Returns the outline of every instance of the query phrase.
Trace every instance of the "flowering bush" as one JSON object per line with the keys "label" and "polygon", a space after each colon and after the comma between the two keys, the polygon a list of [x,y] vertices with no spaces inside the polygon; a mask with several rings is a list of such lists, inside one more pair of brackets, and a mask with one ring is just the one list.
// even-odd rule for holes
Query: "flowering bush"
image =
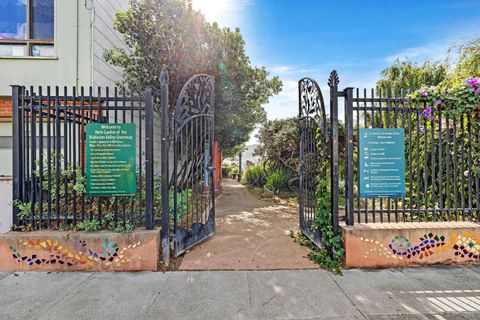
{"label": "flowering bush", "polygon": [[421,115],[431,121],[435,118],[433,114],[433,106],[442,107],[443,110],[461,113],[472,111],[477,114],[480,109],[480,77],[468,78],[464,83],[451,88],[445,89],[438,87],[432,86],[427,89],[426,88],[418,90],[412,94],[412,100],[417,101],[424,102],[426,106]]}
{"label": "flowering bush", "polygon": [[413,93],[411,97],[414,102],[424,103],[424,107],[423,111],[419,112],[419,116],[425,118],[425,124],[420,127],[420,131],[423,133],[428,129],[434,128],[439,125],[434,122],[435,118],[434,111],[436,107],[437,112],[448,112],[454,116],[460,116],[465,129],[470,122],[471,128],[469,131],[474,133],[471,137],[467,132],[468,138],[462,136],[464,146],[469,145],[472,149],[472,158],[474,165],[473,172],[480,175],[480,137],[478,133],[480,130],[480,77],[471,77],[461,84],[450,88],[444,89],[433,86],[427,89],[421,89]]}

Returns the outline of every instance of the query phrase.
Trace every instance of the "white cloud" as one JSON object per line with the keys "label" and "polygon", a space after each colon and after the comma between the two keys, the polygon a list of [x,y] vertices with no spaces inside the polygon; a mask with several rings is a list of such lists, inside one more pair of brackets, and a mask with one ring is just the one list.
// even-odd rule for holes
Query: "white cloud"
{"label": "white cloud", "polygon": [[452,47],[465,42],[472,39],[472,35],[470,31],[467,32],[460,30],[453,35],[447,36],[443,39],[431,43],[427,43],[421,46],[407,48],[395,54],[389,56],[385,58],[385,62],[390,63],[394,62],[397,59],[404,60],[407,58],[414,61],[423,61],[427,60],[434,61],[441,61],[447,58],[449,49]]}
{"label": "white cloud", "polygon": [[298,85],[297,81],[290,79],[282,79],[283,83],[283,88],[282,92],[278,95],[271,98],[269,102],[265,107],[269,120],[291,117],[297,115],[298,109],[297,103],[298,97]]}
{"label": "white cloud", "polygon": [[423,46],[408,48],[401,51],[393,55],[389,56],[385,58],[385,62],[389,63],[393,63],[397,59],[401,60],[405,60],[407,59],[415,61],[423,61],[427,59],[429,60],[438,61],[444,60],[447,56],[448,50],[452,43],[432,43]]}
{"label": "white cloud", "polygon": [[290,75],[297,74],[297,75],[301,74],[305,75],[306,74],[311,74],[317,72],[321,70],[320,68],[310,68],[295,66],[282,65],[278,66],[273,66],[266,69],[272,72],[271,73],[275,74]]}

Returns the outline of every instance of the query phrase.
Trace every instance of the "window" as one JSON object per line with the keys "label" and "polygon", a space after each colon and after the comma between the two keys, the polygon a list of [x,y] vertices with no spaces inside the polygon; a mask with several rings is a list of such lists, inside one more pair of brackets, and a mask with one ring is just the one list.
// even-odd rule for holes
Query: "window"
{"label": "window", "polygon": [[54,56],[54,0],[0,0],[0,56]]}

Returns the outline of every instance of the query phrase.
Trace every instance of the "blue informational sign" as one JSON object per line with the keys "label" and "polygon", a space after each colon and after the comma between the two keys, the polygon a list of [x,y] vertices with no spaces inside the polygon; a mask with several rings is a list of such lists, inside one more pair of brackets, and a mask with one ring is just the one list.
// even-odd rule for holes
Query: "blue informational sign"
{"label": "blue informational sign", "polygon": [[405,158],[404,135],[404,129],[371,129],[359,128],[359,156],[360,198],[404,198],[406,193],[405,182]]}

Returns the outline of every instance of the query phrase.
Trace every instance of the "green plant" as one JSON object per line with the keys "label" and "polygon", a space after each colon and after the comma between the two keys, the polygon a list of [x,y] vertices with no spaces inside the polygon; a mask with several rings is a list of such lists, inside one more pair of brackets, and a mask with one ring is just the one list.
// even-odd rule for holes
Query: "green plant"
{"label": "green plant", "polygon": [[238,175],[239,171],[239,169],[238,164],[234,163],[228,164],[229,163],[226,163],[222,164],[222,176],[225,177],[230,178],[234,176],[234,175]]}
{"label": "green plant", "polygon": [[94,220],[90,221],[86,220],[77,224],[76,227],[77,230],[88,232],[95,232],[100,230],[101,226],[100,222],[98,220]]}
{"label": "green plant", "polygon": [[129,219],[128,219],[124,222],[122,222],[120,218],[116,220],[114,214],[110,213],[109,213],[104,216],[103,227],[104,229],[111,230],[118,233],[131,233],[135,228],[135,224]]}
{"label": "green plant", "polygon": [[[48,191],[50,186],[51,197],[54,198],[58,196],[63,198],[66,194],[70,196],[73,192],[80,196],[86,192],[86,182],[80,166],[78,165],[74,168],[73,164],[69,162],[64,166],[64,155],[59,153],[52,152],[50,155],[50,163],[49,165],[48,157],[41,162],[37,159],[36,164],[36,169],[34,173],[38,179],[42,178],[42,188],[44,191]],[[58,177],[59,189],[57,192],[56,179],[55,177],[58,170]],[[57,169],[57,160],[61,164]],[[40,164],[42,164],[42,172],[40,172]],[[65,189],[65,183],[69,186]],[[48,175],[50,171],[51,176]]]}
{"label": "green plant", "polygon": [[[331,193],[328,189],[330,184],[329,175],[326,175],[318,181],[317,189],[318,191],[316,215],[312,228],[318,228],[321,233],[321,246],[320,248],[314,245],[311,246],[311,251],[308,256],[312,261],[320,265],[321,267],[338,274],[341,274],[340,267],[342,261],[345,253],[343,246],[343,239],[341,234],[335,234],[332,223],[331,198]],[[326,161],[322,165],[321,170],[327,170],[330,162]]]}
{"label": "green plant", "polygon": [[252,187],[262,187],[265,185],[266,181],[266,177],[265,172],[262,165],[256,165],[248,168],[246,172],[244,173],[243,178],[243,182],[248,185]]}
{"label": "green plant", "polygon": [[287,189],[288,188],[288,184],[291,177],[291,175],[288,171],[280,169],[276,169],[269,174],[266,180],[266,185],[265,183],[266,188],[276,193],[278,193]]}
{"label": "green plant", "polygon": [[[178,214],[177,218],[179,221],[182,220],[185,215],[189,212],[193,212],[192,206],[194,205],[192,199],[193,194],[192,189],[185,189],[185,190],[177,192],[177,210]],[[175,206],[175,198],[174,191],[172,188],[169,193],[169,215],[172,220],[174,217],[175,209],[174,204]]]}
{"label": "green plant", "polygon": [[[9,203],[13,206],[17,207],[19,210],[18,217],[22,219],[24,219],[31,215],[32,213],[32,203],[30,202],[23,202],[17,199],[14,200]],[[35,208],[37,208],[39,204],[35,204]]]}
{"label": "green plant", "polygon": [[[19,209],[18,217],[22,220],[22,229],[28,230],[40,228],[40,213],[44,218],[49,211],[55,214],[59,208],[61,215],[75,216],[79,222],[81,216],[92,217],[88,221],[81,222],[74,225],[71,218],[56,220],[49,223],[48,219],[42,219],[41,226],[59,230],[68,230],[72,229],[83,230],[90,232],[105,229],[117,232],[129,232],[142,223],[141,219],[134,224],[130,220],[122,221],[120,215],[117,224],[113,223],[115,211],[127,210],[133,212],[138,212],[145,209],[145,196],[140,197],[140,190],[146,190],[144,169],[141,176],[137,168],[137,191],[135,195],[126,197],[86,197],[86,180],[82,173],[80,164],[65,163],[63,154],[51,153],[48,157],[44,155],[43,161],[36,161],[36,168],[32,173],[38,182],[42,181],[41,188],[43,192],[43,201],[41,206],[37,201],[33,207],[31,202],[23,202],[19,200],[15,200],[10,203]],[[99,223],[98,212],[102,212],[106,217]],[[28,221],[32,214],[34,218],[32,223]],[[60,166],[55,165],[59,159]]]}

